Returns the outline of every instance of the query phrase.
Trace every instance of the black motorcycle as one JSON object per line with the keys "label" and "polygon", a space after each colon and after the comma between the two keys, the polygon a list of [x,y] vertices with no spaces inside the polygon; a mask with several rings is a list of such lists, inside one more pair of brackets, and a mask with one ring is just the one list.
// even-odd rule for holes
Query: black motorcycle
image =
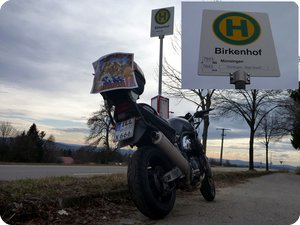
{"label": "black motorcycle", "polygon": [[101,92],[108,112],[114,112],[110,117],[115,129],[115,136],[119,143],[119,147],[129,146],[138,148],[134,152],[128,164],[128,186],[134,202],[138,209],[146,216],[153,219],[159,219],[165,217],[172,209],[175,202],[177,189],[189,191],[199,188],[202,195],[208,201],[213,201],[215,197],[215,187],[213,178],[209,163],[207,158],[203,152],[203,148],[198,138],[197,129],[203,117],[207,115],[211,109],[203,111],[198,111],[192,115],[189,113],[183,117],[173,118],[166,120],[159,116],[157,112],[150,106],[146,104],[136,102],[138,96],[142,94],[144,90],[145,80],[143,73],[136,63],[134,63],[134,74],[138,87],[131,89],[122,89],[114,88],[114,90],[104,91]]}

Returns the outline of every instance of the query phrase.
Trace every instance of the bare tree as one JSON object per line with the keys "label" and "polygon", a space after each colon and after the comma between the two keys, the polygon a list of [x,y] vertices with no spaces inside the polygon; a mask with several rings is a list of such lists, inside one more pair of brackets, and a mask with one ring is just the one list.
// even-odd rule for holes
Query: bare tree
{"label": "bare tree", "polygon": [[282,112],[281,115],[278,111],[274,111],[274,113],[270,113],[270,114],[264,117],[259,126],[255,137],[259,138],[260,142],[265,145],[266,155],[266,171],[269,171],[269,162],[268,158],[269,150],[269,145],[271,141],[278,141],[285,135],[289,133],[287,128],[286,127],[285,118],[282,118]]}
{"label": "bare tree", "polygon": [[6,144],[7,139],[10,137],[15,137],[17,134],[17,130],[12,126],[10,122],[5,121],[0,123],[0,134],[2,139],[2,143],[5,144]]}
{"label": "bare tree", "polygon": [[92,117],[88,119],[87,124],[90,129],[90,133],[88,137],[87,136],[86,141],[92,145],[97,146],[101,143],[105,146],[106,150],[110,150],[110,133],[112,129],[111,122],[109,115],[107,111],[104,106],[101,106],[99,110],[93,113]]}
{"label": "bare tree", "polygon": [[59,156],[55,141],[55,139],[54,135],[51,134],[44,142],[43,146],[44,150],[43,159],[44,162],[52,163],[56,162]]}
{"label": "bare tree", "polygon": [[[180,99],[184,99],[196,105],[197,111],[198,109],[205,110],[211,108],[212,101],[212,97],[214,93],[215,89],[209,90],[211,89],[181,89],[181,73],[173,67],[165,60],[165,64],[163,68],[163,77],[164,75],[163,83],[167,90],[163,92],[169,96],[174,97]],[[209,116],[206,116],[203,121],[202,141],[204,153],[206,154],[207,139],[208,135],[208,130],[210,122],[209,120]]]}
{"label": "bare tree", "polygon": [[291,108],[290,106],[290,110],[292,117],[293,125],[291,131],[291,137],[292,135],[291,142],[292,146],[297,150],[300,150],[300,81],[299,84],[299,88],[296,90],[294,90],[292,91],[290,96],[293,100],[293,103]]}
{"label": "bare tree", "polygon": [[[184,99],[194,104],[197,110],[201,109],[202,110],[206,110],[210,108],[212,103],[212,97],[215,90],[205,89],[182,89],[181,86],[182,81],[181,76],[181,72],[173,66],[165,59],[163,69],[163,83],[166,90],[163,92],[167,95],[179,99]],[[172,36],[172,41],[171,43],[175,54],[179,56],[181,51],[181,32],[178,27],[175,31],[175,35]],[[206,154],[207,139],[208,135],[208,130],[210,121],[209,120],[209,116],[206,116],[203,122],[202,141],[204,153]]]}
{"label": "bare tree", "polygon": [[294,127],[291,133],[292,136],[291,141],[292,146],[297,150],[300,150],[300,113],[299,115],[300,110],[298,108],[298,114],[295,115],[295,118]]}
{"label": "bare tree", "polygon": [[238,116],[244,119],[249,127],[250,132],[249,147],[249,170],[254,170],[254,163],[253,159],[254,155],[254,140],[255,134],[258,128],[265,117],[271,112],[275,109],[278,108],[282,100],[282,91],[262,90],[251,90],[247,91],[243,90],[225,90],[223,91],[219,91],[215,99],[218,106],[218,115],[221,117],[225,116],[228,117],[234,117]]}

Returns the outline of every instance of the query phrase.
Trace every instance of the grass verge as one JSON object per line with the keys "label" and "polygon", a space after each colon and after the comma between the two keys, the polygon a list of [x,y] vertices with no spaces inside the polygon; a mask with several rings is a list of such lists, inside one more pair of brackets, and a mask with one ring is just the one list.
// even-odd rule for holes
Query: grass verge
{"label": "grass verge", "polygon": [[53,177],[41,179],[28,179],[12,181],[0,181],[0,214],[4,221],[13,224],[17,224],[22,221],[26,221],[38,217],[46,218],[49,217],[48,213],[54,210],[57,211],[60,209],[90,204],[94,204],[94,200],[108,200],[111,198],[120,199],[119,195],[123,195],[122,199],[126,199],[128,195],[126,178],[126,174],[118,174],[114,175],[98,176],[86,178],[66,177]]}
{"label": "grass verge", "polygon": [[[63,218],[56,213],[63,209],[68,209],[68,214],[74,214],[68,218],[73,218],[80,215],[80,219],[86,218],[87,222],[89,217],[92,221],[93,217],[108,219],[111,215],[114,219],[118,213],[122,213],[122,210],[132,204],[129,195],[127,187],[127,179],[126,174],[118,174],[114,175],[98,176],[86,178],[64,177],[56,177],[41,179],[31,179],[12,181],[0,181],[0,214],[4,221],[11,224],[24,224],[24,221],[29,221],[28,224],[38,224],[42,221],[49,221],[53,224],[77,224],[72,221],[65,221],[67,217]],[[220,188],[237,184],[245,181],[250,178],[270,174],[266,172],[247,171],[243,172],[219,172],[214,174],[214,178],[216,183],[217,188]],[[122,204],[127,206],[122,208]],[[34,222],[37,218],[38,222]]]}
{"label": "grass verge", "polygon": [[265,171],[259,171],[253,170],[255,171],[251,171],[231,172],[215,172],[214,175],[214,179],[218,188],[224,188],[222,187],[232,186],[241,183],[245,182],[248,179],[266,175],[270,174],[273,172]]}

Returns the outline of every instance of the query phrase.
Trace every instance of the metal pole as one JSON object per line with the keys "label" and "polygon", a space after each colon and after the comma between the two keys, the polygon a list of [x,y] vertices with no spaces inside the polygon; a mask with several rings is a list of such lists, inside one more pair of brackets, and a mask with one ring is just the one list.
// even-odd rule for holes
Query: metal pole
{"label": "metal pole", "polygon": [[244,90],[246,89],[246,85],[250,84],[250,74],[245,72],[245,71],[240,70],[229,74],[230,76],[230,84],[235,84],[235,89],[240,89]]}
{"label": "metal pole", "polygon": [[160,47],[159,62],[159,79],[158,94],[160,97],[162,94],[162,74],[163,58],[163,41],[164,35],[160,35],[159,37],[160,41]]}
{"label": "metal pole", "polygon": [[220,161],[220,165],[223,166],[223,148],[224,138],[226,135],[225,134],[225,130],[229,130],[231,129],[221,128],[217,128],[217,130],[222,130],[221,137],[222,137],[221,142],[221,146]]}
{"label": "metal pole", "polygon": [[225,133],[224,135],[224,129],[222,129],[222,132],[221,137],[222,135],[221,143],[221,147],[220,160],[220,164],[223,168],[223,145]]}

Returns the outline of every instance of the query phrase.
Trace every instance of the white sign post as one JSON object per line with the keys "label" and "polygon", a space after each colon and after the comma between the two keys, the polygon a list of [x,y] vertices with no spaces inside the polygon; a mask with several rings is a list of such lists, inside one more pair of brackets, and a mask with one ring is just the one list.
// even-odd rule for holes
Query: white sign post
{"label": "white sign post", "polygon": [[[161,96],[162,92],[162,73],[163,53],[163,40],[165,35],[172,35],[173,33],[174,21],[174,7],[170,7],[168,8],[164,8],[152,10],[151,29],[150,37],[156,37],[158,36],[160,40],[160,44],[159,63],[159,79],[158,92],[158,96]],[[157,109],[158,109],[158,113],[161,114],[160,109],[163,107],[158,106]],[[162,103],[158,100],[158,104]]]}
{"label": "white sign post", "polygon": [[158,95],[161,95],[162,91],[162,68],[163,48],[163,39],[165,35],[171,35],[173,34],[174,20],[174,7],[170,7],[168,8],[164,8],[152,10],[151,28],[151,32],[150,37],[156,37],[158,36],[160,40],[160,46],[159,67],[159,82]]}

